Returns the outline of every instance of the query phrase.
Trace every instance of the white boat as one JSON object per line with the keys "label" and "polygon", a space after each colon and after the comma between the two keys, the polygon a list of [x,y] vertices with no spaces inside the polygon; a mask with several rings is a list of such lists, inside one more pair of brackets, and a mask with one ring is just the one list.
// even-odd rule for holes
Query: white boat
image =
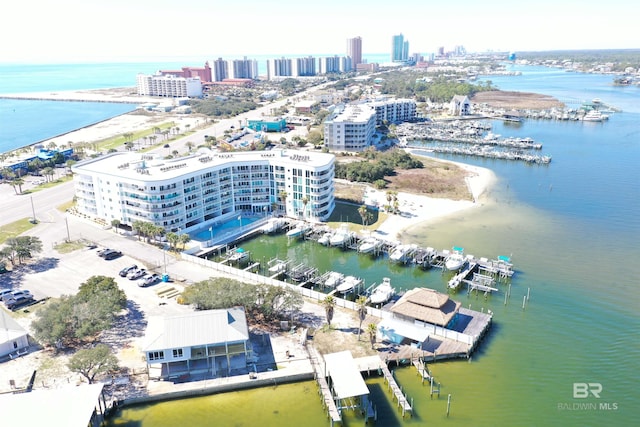
{"label": "white boat", "polygon": [[408,261],[409,255],[415,247],[415,245],[405,245],[401,244],[396,246],[389,256],[390,260],[394,262],[401,262],[403,263]]}
{"label": "white boat", "polygon": [[310,229],[309,225],[305,223],[300,223],[286,233],[287,237],[291,238],[295,238],[300,237]]}
{"label": "white boat", "polygon": [[342,246],[346,244],[351,238],[353,234],[349,229],[347,224],[341,224],[337,231],[330,237],[329,242],[330,246]]}
{"label": "white boat", "polygon": [[596,110],[591,110],[584,115],[582,119],[583,121],[594,122],[601,122],[609,118],[608,117],[608,116],[602,114],[600,111]]}
{"label": "white boat", "polygon": [[344,278],[344,274],[337,272],[333,271],[328,274],[328,275],[324,283],[326,287],[334,288],[339,285],[340,285]]}
{"label": "white boat", "polygon": [[371,253],[381,245],[381,242],[377,239],[373,237],[369,237],[365,239],[364,239],[358,247],[358,252],[363,253]]}
{"label": "white boat", "polygon": [[326,232],[328,233],[324,233],[318,240],[318,243],[325,246],[329,245],[332,234],[331,232]]}
{"label": "white boat", "polygon": [[336,291],[341,293],[345,293],[350,291],[354,288],[362,283],[362,279],[358,278],[354,276],[346,276],[340,284],[336,287]]}
{"label": "white boat", "polygon": [[276,232],[282,228],[284,224],[284,220],[279,218],[272,218],[265,224],[261,227],[261,231],[265,234],[272,234]]}
{"label": "white boat", "polygon": [[247,252],[242,248],[237,248],[237,249],[227,257],[228,261],[233,263],[236,262],[240,262],[246,260],[249,256],[249,252]]}
{"label": "white boat", "polygon": [[453,251],[447,257],[445,261],[445,268],[450,271],[456,271],[463,267],[466,262],[466,259],[463,253],[464,249],[460,247],[453,247]]}
{"label": "white boat", "polygon": [[395,289],[391,285],[390,278],[384,277],[382,283],[375,288],[370,296],[369,300],[371,304],[377,304],[386,303],[395,293]]}
{"label": "white boat", "polygon": [[285,272],[287,267],[287,261],[279,260],[275,260],[268,270],[270,274],[280,274]]}

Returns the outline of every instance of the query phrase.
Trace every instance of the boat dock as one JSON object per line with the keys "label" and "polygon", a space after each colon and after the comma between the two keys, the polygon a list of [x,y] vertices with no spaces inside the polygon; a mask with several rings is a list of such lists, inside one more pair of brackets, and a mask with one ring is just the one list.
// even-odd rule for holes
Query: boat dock
{"label": "boat dock", "polygon": [[319,393],[323,402],[323,406],[327,411],[332,426],[336,423],[341,423],[342,419],[341,414],[333,398],[332,392],[325,377],[325,373],[322,364],[320,363],[321,357],[317,351],[313,346],[308,346],[307,348],[309,352],[310,358],[315,374],[315,378],[319,388]]}
{"label": "boat dock", "polygon": [[380,368],[384,378],[385,382],[388,386],[389,390],[393,393],[394,397],[397,402],[399,408],[401,408],[403,417],[407,412],[412,414],[412,407],[407,398],[402,390],[398,385],[392,373],[389,369],[386,364],[382,364]]}

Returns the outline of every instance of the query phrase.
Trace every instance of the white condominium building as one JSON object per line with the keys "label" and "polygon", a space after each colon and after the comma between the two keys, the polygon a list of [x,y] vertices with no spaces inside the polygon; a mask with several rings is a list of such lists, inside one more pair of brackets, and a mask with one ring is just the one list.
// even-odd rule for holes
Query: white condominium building
{"label": "white condominium building", "polygon": [[215,153],[205,148],[190,156],[167,160],[155,155],[119,152],[80,162],[73,166],[75,190],[78,212],[109,223],[116,218],[123,225],[131,225],[138,220],[150,222],[167,230],[188,232],[240,214],[280,212],[290,217],[326,220],[335,208],[334,191],[334,155],[325,153],[305,152],[293,150],[278,150],[253,152]]}
{"label": "white condominium building", "polygon": [[179,98],[190,97],[202,97],[202,85],[199,77],[177,77],[173,75],[153,75],[137,74],[137,85],[138,95],[147,96],[155,96]]}
{"label": "white condominium building", "polygon": [[334,112],[324,123],[324,133],[325,143],[330,150],[347,151],[363,151],[372,144],[376,123],[376,111],[370,104],[355,104],[338,107]]}
{"label": "white condominium building", "polygon": [[392,99],[394,100],[376,101],[369,104],[375,108],[376,114],[376,126],[381,126],[384,122],[393,123],[400,123],[414,120],[416,117],[416,101],[409,99]]}

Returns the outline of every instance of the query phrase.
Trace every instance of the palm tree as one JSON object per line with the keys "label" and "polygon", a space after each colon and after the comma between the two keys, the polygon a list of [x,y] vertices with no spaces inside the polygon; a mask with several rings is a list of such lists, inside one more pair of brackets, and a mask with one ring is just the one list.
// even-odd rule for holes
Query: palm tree
{"label": "palm tree", "polygon": [[358,337],[358,341],[360,340],[360,336],[362,328],[362,324],[366,317],[367,313],[367,305],[366,307],[367,297],[365,296],[360,296],[356,301],[357,307],[357,311],[359,320]]}
{"label": "palm tree", "polygon": [[144,231],[144,226],[145,222],[140,220],[133,221],[132,228],[138,237],[138,240],[140,240],[140,236],[142,236]]}
{"label": "palm tree", "polygon": [[173,156],[176,157],[180,154],[179,153],[178,150],[173,150],[172,153]]}
{"label": "palm tree", "polygon": [[278,194],[278,198],[282,201],[281,202],[283,209],[283,210],[286,214],[286,200],[288,196],[287,192],[283,190]]}
{"label": "palm tree", "polygon": [[53,180],[53,177],[55,173],[55,170],[51,167],[47,167],[43,169],[42,172],[45,177],[47,182],[49,182]]}
{"label": "palm tree", "polygon": [[187,147],[190,153],[192,151],[194,144],[192,141],[188,141],[186,144]]}
{"label": "palm tree", "polygon": [[303,218],[306,217],[306,208],[309,202],[309,198],[306,196],[304,196],[301,201],[302,201],[303,207]]}
{"label": "palm tree", "polygon": [[186,246],[186,244],[190,242],[191,239],[189,235],[185,233],[186,234],[180,234],[179,244],[180,242],[182,245],[182,249],[184,250]]}
{"label": "palm tree", "polygon": [[166,236],[167,240],[169,243],[172,249],[175,250],[177,249],[177,246],[180,241],[180,237],[177,233],[169,232]]}
{"label": "palm tree", "polygon": [[363,225],[364,228],[366,221],[366,220],[368,216],[367,213],[368,213],[366,205],[362,205],[358,208],[358,212],[361,217]]}
{"label": "palm tree", "polygon": [[322,302],[323,307],[324,306],[328,325],[330,325],[334,314],[334,310],[336,303],[335,298],[328,294]]}
{"label": "palm tree", "polygon": [[374,344],[376,343],[377,329],[377,325],[374,323],[369,323],[367,329],[372,347],[370,348],[374,349]]}
{"label": "palm tree", "polygon": [[111,222],[112,227],[114,227],[116,233],[118,233],[120,224],[121,224],[120,220],[116,219],[113,219]]}
{"label": "palm tree", "polygon": [[[24,183],[25,181],[21,178],[17,177],[9,181],[10,185],[12,185],[16,194],[20,194],[22,193],[22,189],[21,187]],[[17,190],[16,188],[17,186]]]}

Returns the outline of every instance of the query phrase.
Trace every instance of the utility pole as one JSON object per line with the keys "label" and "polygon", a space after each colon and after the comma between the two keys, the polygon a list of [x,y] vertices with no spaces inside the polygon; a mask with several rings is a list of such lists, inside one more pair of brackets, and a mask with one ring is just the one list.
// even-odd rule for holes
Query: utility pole
{"label": "utility pole", "polygon": [[30,221],[32,224],[36,224],[37,222],[33,200],[33,198],[34,197],[30,196],[32,211],[32,220]]}

